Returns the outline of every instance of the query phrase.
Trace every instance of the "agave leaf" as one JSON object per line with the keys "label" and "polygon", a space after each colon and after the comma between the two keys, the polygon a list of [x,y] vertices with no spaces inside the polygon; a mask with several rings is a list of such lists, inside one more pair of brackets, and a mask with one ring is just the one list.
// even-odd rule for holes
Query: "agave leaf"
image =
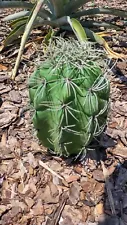
{"label": "agave leaf", "polygon": [[93,9],[83,10],[73,14],[71,17],[77,17],[75,18],[79,17],[84,16],[90,15],[88,16],[92,15],[93,16],[99,14],[108,14],[118,16],[123,18],[123,17],[127,18],[127,11],[117,9],[111,8],[91,8]]}
{"label": "agave leaf", "polygon": [[121,30],[123,28],[120,26],[118,26],[111,23],[102,22],[98,21],[91,20],[89,21],[81,21],[82,26],[85,27],[91,28],[94,27],[103,27],[111,29],[112,28],[117,30]]}
{"label": "agave leaf", "polygon": [[21,34],[23,34],[26,24],[24,21],[24,24],[22,24],[14,28],[7,37],[4,42],[4,46],[6,47],[7,45],[12,44],[12,42],[18,38]]}
{"label": "agave leaf", "polygon": [[6,21],[15,20],[22,17],[29,16],[30,12],[28,11],[20,11],[20,12],[12,14],[8,16],[4,17],[3,21]]}
{"label": "agave leaf", "polygon": [[[12,15],[7,16],[2,20],[4,21],[8,21],[13,20],[27,16],[31,15],[30,14],[30,11],[20,11],[20,12],[12,14]],[[46,19],[50,19],[52,15],[51,14],[48,10],[42,9],[41,9],[38,14],[38,16],[39,16]]]}
{"label": "agave leaf", "polygon": [[65,9],[66,15],[69,15],[78,9],[78,8],[82,6],[88,2],[92,1],[90,0],[72,0],[70,1],[66,4]]}
{"label": "agave leaf", "polygon": [[[4,43],[4,47],[6,47],[8,45],[13,44],[13,43],[18,37],[22,35],[25,29],[26,24],[28,19],[28,17],[24,18],[22,18],[12,22],[11,25],[11,26],[13,29],[9,34],[5,40]],[[45,25],[49,25],[53,26],[55,25],[54,22],[49,21],[45,21],[38,17],[38,19],[37,17],[33,24],[33,28],[41,27],[41,26]]]}
{"label": "agave leaf", "polygon": [[57,28],[63,26],[64,24],[68,24],[67,17],[65,16],[58,19],[54,20],[45,20],[40,17],[37,17],[33,24],[33,27],[37,27],[45,25],[48,25],[52,27]]}
{"label": "agave leaf", "polygon": [[26,17],[20,18],[10,23],[10,25],[13,29],[20,26],[20,25],[25,24],[26,24],[26,23],[28,19],[27,15]]}
{"label": "agave leaf", "polygon": [[32,9],[34,5],[34,4],[23,1],[13,1],[9,0],[11,1],[0,1],[0,8],[17,8]]}
{"label": "agave leaf", "polygon": [[51,0],[46,0],[45,3],[48,7],[52,14],[54,14],[54,9],[53,4]]}
{"label": "agave leaf", "polygon": [[[123,28],[120,26],[109,23],[102,22],[98,22],[90,20],[91,21],[81,21],[81,25],[84,27],[90,28],[97,27],[103,27],[111,29],[112,28],[116,30],[120,30]],[[68,26],[62,26],[61,28],[64,30],[70,30],[70,27]],[[105,36],[107,36],[106,34]]]}
{"label": "agave leaf", "polygon": [[[11,44],[21,35],[22,35],[25,29],[26,23],[27,25],[28,17],[24,17],[26,18],[20,18],[16,20],[11,23],[11,26],[13,29],[9,34],[5,40],[4,45],[5,47],[10,44]],[[36,18],[36,21],[35,19],[33,27],[37,27],[36,28],[42,25],[42,20],[38,18]]]}
{"label": "agave leaf", "polygon": [[78,40],[82,42],[83,41],[87,39],[87,37],[84,29],[78,20],[74,19],[73,17],[71,20],[69,16],[68,18],[68,22],[70,25]]}
{"label": "agave leaf", "polygon": [[[21,18],[16,20],[11,23],[11,26],[13,29],[9,34],[5,40],[4,43],[4,47],[5,47],[10,44],[14,44],[13,43],[18,37],[22,35],[25,29],[26,24],[28,19],[28,17],[24,17],[26,18]],[[42,26],[42,20],[40,21],[38,17],[34,22],[34,26],[32,27],[36,27],[34,28],[41,26]]]}
{"label": "agave leaf", "polygon": [[35,7],[32,14],[31,13],[31,18],[29,18],[29,21],[27,25],[26,26],[25,31],[22,37],[21,42],[20,48],[18,54],[15,65],[12,76],[12,79],[14,79],[16,75],[18,68],[18,67],[20,63],[21,58],[24,48],[25,44],[30,33],[34,22],[35,21],[39,11],[42,6],[44,2],[44,0],[39,0],[35,5]]}
{"label": "agave leaf", "polygon": [[55,18],[58,18],[63,16],[64,14],[64,4],[63,0],[51,0],[52,4],[54,8],[54,12]]}
{"label": "agave leaf", "polygon": [[39,10],[38,15],[39,16],[46,19],[50,19],[52,16],[52,15],[49,11],[49,10],[43,8]]}

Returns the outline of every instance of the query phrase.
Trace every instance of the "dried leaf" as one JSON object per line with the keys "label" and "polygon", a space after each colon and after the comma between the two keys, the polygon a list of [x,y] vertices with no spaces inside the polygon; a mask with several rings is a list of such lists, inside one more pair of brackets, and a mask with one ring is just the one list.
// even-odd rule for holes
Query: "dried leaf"
{"label": "dried leaf", "polygon": [[69,199],[73,205],[76,205],[78,202],[80,198],[80,195],[81,187],[78,182],[73,182],[71,185],[70,189],[69,190]]}
{"label": "dried leaf", "polygon": [[38,163],[36,159],[32,153],[30,152],[29,151],[28,156],[27,158],[29,163],[32,167],[32,168],[36,168],[38,165]]}
{"label": "dried leaf", "polygon": [[67,182],[70,183],[76,181],[80,179],[80,176],[78,175],[70,175],[72,176],[68,176],[66,179]]}
{"label": "dried leaf", "polygon": [[56,185],[55,187],[55,185],[50,183],[50,187],[49,185],[45,185],[47,186],[45,187],[41,196],[41,199],[46,203],[58,203],[59,199],[59,195],[58,190]]}
{"label": "dried leaf", "polygon": [[9,126],[10,124],[16,120],[17,116],[16,114],[11,113],[8,111],[9,112],[4,112],[1,114],[0,112],[0,128],[5,128]]}
{"label": "dried leaf", "polygon": [[26,196],[25,199],[25,201],[29,208],[31,208],[34,204],[35,203],[33,199],[29,197]]}
{"label": "dried leaf", "polygon": [[30,214],[33,216],[43,215],[44,213],[44,207],[41,200],[39,199],[36,205],[35,204],[31,210],[30,209]]}
{"label": "dried leaf", "polygon": [[12,102],[17,103],[21,103],[22,101],[21,97],[18,91],[13,90],[12,89],[9,93],[10,98]]}
{"label": "dried leaf", "polygon": [[51,160],[48,165],[50,168],[51,169],[56,172],[60,172],[64,169],[63,168],[60,163],[59,163],[55,160]]}
{"label": "dried leaf", "polygon": [[103,181],[104,183],[104,176],[102,171],[97,169],[93,171],[93,178],[98,181],[101,182]]}
{"label": "dried leaf", "polygon": [[19,207],[22,209],[23,212],[27,207],[25,203],[18,200],[13,200],[15,199],[11,200],[11,203],[12,207],[16,207],[14,208]]}
{"label": "dried leaf", "polygon": [[97,217],[102,214],[104,214],[104,204],[102,203],[100,203],[96,205],[95,208],[95,216]]}
{"label": "dried leaf", "polygon": [[0,71],[6,71],[8,69],[5,65],[1,64],[0,65]]}
{"label": "dried leaf", "polygon": [[0,94],[3,94],[9,92],[11,89],[9,86],[2,84],[0,86]]}
{"label": "dried leaf", "polygon": [[69,224],[70,225],[79,225],[84,223],[84,221],[82,219],[82,214],[81,210],[77,209],[76,210],[74,206],[72,206],[66,205],[62,214],[62,218],[59,223],[61,225]]}
{"label": "dried leaf", "polygon": [[0,216],[7,210],[11,209],[11,206],[10,205],[4,206],[6,205],[0,205]]}
{"label": "dried leaf", "polygon": [[24,176],[27,172],[26,168],[24,166],[22,161],[20,160],[19,159],[18,166],[21,178],[22,180],[24,177]]}
{"label": "dried leaf", "polygon": [[35,180],[33,176],[31,179],[30,177],[29,184],[29,188],[33,191],[31,192],[36,193],[37,192],[37,188],[36,185],[37,181],[36,178]]}

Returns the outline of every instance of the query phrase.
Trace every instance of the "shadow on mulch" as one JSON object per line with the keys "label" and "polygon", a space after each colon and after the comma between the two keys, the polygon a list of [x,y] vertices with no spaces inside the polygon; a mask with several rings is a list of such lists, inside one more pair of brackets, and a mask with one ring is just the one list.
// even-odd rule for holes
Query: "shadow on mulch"
{"label": "shadow on mulch", "polygon": [[[96,165],[100,164],[100,160],[101,160],[105,161],[107,157],[106,153],[106,149],[111,147],[115,147],[116,143],[114,139],[108,135],[104,133],[102,133],[100,137],[92,142],[88,147],[85,152],[82,153],[75,157],[76,156],[66,157],[61,157],[65,162],[67,166],[71,166],[74,165],[79,164],[79,162],[83,165],[87,163],[88,163],[89,159],[94,161],[96,164]],[[49,160],[51,160],[53,156],[57,156],[56,155],[52,149],[48,149],[46,154],[42,157],[44,157],[43,159],[46,163]]]}
{"label": "shadow on mulch", "polygon": [[[113,75],[118,78],[120,79],[121,83],[124,83],[122,84],[127,85],[127,76],[125,76],[126,72],[125,72],[127,65],[125,61],[122,62],[120,61],[115,65],[113,60],[111,60],[109,64],[109,68],[112,69]],[[120,66],[121,67],[118,66],[119,64]]]}
{"label": "shadow on mulch", "polygon": [[[105,191],[103,195],[103,199],[104,209],[105,214],[100,215],[100,218],[98,223],[84,223],[84,225],[126,225],[127,219],[127,184],[126,186],[127,180],[127,160],[125,160],[122,164],[118,159],[116,155],[116,162],[117,160],[116,166],[114,171],[105,181]],[[107,136],[107,144],[106,148],[102,147],[98,147],[95,151],[88,151],[88,153],[83,161],[81,161],[82,164],[86,165],[85,163],[90,159],[97,163],[95,164],[97,165],[102,164],[99,162],[103,161],[104,162],[106,166],[107,171],[108,171],[108,167],[112,164],[108,165],[105,163],[108,159],[107,151],[106,151],[108,147],[110,147],[111,147],[111,140],[112,142],[112,148],[113,146],[114,147],[116,143],[114,141],[110,136]],[[79,161],[80,160],[74,161],[74,158],[70,157],[69,159],[64,158],[65,163],[66,162],[67,166],[71,166],[76,164],[80,162]],[[52,157],[50,150],[47,154],[49,156],[45,158],[47,162],[47,160]],[[86,205],[93,204],[93,207],[97,205],[93,202],[88,202],[88,200]],[[110,156],[115,158],[115,156]],[[108,143],[110,143],[109,146],[108,146]],[[85,200],[84,203],[85,205]]]}
{"label": "shadow on mulch", "polygon": [[[107,212],[107,213],[97,225],[126,225],[127,223],[127,184],[126,186],[127,180],[127,160],[125,160],[123,164],[118,164],[114,172],[110,176],[108,180],[108,182],[105,186],[104,203],[104,211]],[[114,210],[114,216],[113,213],[112,213]],[[109,193],[111,190],[111,194]],[[111,188],[110,189],[110,190],[107,189]],[[106,186],[109,185],[108,187]]]}

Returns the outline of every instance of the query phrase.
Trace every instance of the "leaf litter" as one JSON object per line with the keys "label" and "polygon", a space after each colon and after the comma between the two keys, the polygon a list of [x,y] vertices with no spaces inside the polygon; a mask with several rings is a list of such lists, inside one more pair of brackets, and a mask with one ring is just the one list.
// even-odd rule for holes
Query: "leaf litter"
{"label": "leaf litter", "polygon": [[[109,224],[118,225],[127,225],[127,130],[127,87],[126,83],[127,79],[127,62],[117,62],[112,74],[109,77],[111,84],[111,110],[107,130],[100,139],[102,153],[99,153],[102,158],[102,164],[95,164],[96,156],[94,160],[89,159],[86,164],[76,163],[72,163],[61,158],[47,154],[47,150],[39,144],[33,129],[31,122],[30,114],[27,108],[28,104],[27,78],[33,72],[35,65],[42,53],[42,45],[36,41],[34,45],[32,42],[27,44],[25,54],[19,70],[19,74],[14,83],[9,80],[9,76],[15,61],[19,46],[17,45],[3,51],[0,57],[0,196],[0,224],[5,225],[34,225],[32,224],[41,225],[105,225]],[[126,53],[124,38],[124,31],[117,35],[112,36],[111,45],[115,51],[116,45],[119,52]],[[1,22],[1,42],[6,35],[6,30],[10,31],[7,23]],[[126,1],[117,1],[117,7],[127,7]],[[2,10],[2,17],[9,14],[7,10]],[[109,4],[116,7],[116,1],[113,1]],[[103,4],[100,0],[96,4]],[[114,46],[115,39],[117,44]],[[103,154],[105,150],[107,154]],[[107,21],[110,18],[106,17]],[[39,36],[35,39],[41,38]]]}

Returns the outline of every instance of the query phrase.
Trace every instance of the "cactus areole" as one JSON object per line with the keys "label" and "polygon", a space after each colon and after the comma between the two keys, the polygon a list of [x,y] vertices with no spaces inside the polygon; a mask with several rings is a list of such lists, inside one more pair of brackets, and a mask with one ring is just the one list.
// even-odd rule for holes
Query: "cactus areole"
{"label": "cactus areole", "polygon": [[30,102],[34,109],[33,122],[34,126],[37,131],[37,136],[44,146],[53,150],[56,154],[65,156],[74,155],[78,155],[86,150],[92,140],[102,132],[105,126],[107,120],[107,116],[109,99],[109,83],[102,68],[99,64],[99,61],[102,61],[102,53],[97,54],[97,50],[87,43],[81,44],[77,41],[67,40],[63,42],[58,40],[54,45],[49,46],[50,50],[47,50],[47,55],[44,61],[36,70],[29,79],[29,90]]}

